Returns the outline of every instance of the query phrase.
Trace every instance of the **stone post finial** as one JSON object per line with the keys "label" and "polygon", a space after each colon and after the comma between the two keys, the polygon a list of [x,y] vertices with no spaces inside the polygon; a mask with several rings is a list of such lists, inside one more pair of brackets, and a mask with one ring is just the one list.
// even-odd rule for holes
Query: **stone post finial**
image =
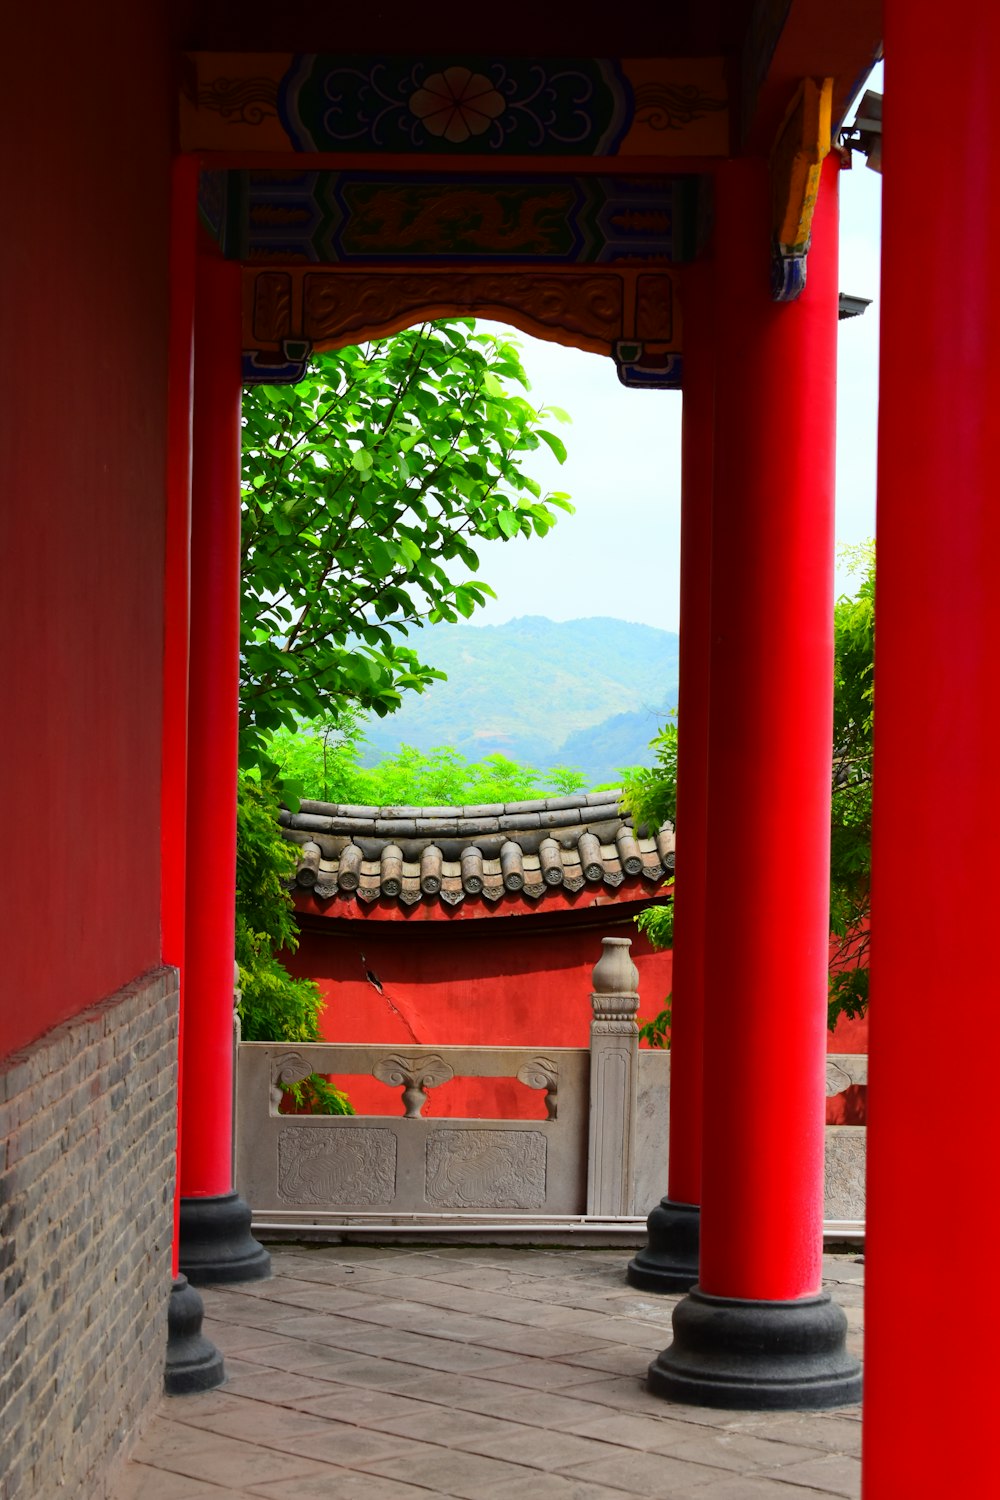
{"label": "stone post finial", "polygon": [[634,1213],[634,1169],[638,1054],[638,972],[630,957],[631,939],[605,936],[602,940],[603,953],[592,974],[591,1075],[587,1213],[592,1216],[619,1217]]}
{"label": "stone post finial", "polygon": [[602,939],[603,953],[592,972],[592,987],[595,994],[608,995],[615,994],[636,995],[638,986],[638,971],[630,956],[631,938],[606,937]]}

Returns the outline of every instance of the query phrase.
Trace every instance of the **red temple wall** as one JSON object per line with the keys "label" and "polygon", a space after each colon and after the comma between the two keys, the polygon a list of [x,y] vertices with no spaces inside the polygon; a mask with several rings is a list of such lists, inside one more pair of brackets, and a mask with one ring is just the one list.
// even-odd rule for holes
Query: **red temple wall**
{"label": "red temple wall", "polygon": [[5,728],[0,747],[5,804],[4,858],[0,863],[0,904],[6,936],[0,1011],[0,1056],[10,1052],[160,963],[158,856],[166,380],[168,201],[173,85],[166,6],[116,1],[96,20],[87,7],[22,7],[2,27],[6,68],[4,104],[13,127],[5,160],[5,226],[0,249],[5,307],[2,405],[5,431],[0,595],[4,604]]}
{"label": "red temple wall", "polygon": [[[589,1043],[591,972],[600,955],[602,935],[629,936],[639,973],[640,1018],[655,1016],[671,988],[672,953],[654,953],[629,921],[586,926],[568,916],[487,917],[480,920],[414,920],[410,913],[401,920],[341,919],[305,926],[298,952],[284,960],[294,974],[315,979],[327,1004],[320,1023],[326,1040],[386,1044],[406,1055],[407,1048],[438,1045],[584,1047]],[[517,1083],[458,1080],[431,1091],[424,1113],[429,1116],[544,1118],[543,1096]],[[399,1093],[367,1077],[339,1080],[360,1113],[399,1113]],[[828,1101],[828,1123],[863,1123],[863,1091],[853,1090]],[[842,1022],[827,1043],[832,1052],[866,1052],[867,1022]]]}

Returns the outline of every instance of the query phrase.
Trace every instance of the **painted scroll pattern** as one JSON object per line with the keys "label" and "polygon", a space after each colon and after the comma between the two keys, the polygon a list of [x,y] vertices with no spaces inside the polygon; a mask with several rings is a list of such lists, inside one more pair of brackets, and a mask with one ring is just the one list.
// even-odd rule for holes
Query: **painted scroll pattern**
{"label": "painted scroll pattern", "polygon": [[368,1207],[391,1204],[395,1194],[396,1170],[396,1139],[390,1130],[347,1127],[333,1130],[290,1125],[278,1134],[277,1195],[282,1202],[330,1207]]}
{"label": "painted scroll pattern", "polygon": [[525,1211],[544,1207],[546,1192],[546,1141],[542,1132],[490,1130],[449,1130],[434,1133],[427,1141],[425,1163],[425,1199],[433,1207],[460,1210],[520,1209]]}
{"label": "painted scroll pattern", "polygon": [[296,151],[359,151],[529,155],[599,155],[615,153],[634,115],[632,92],[617,62],[601,59],[549,60],[432,56],[418,60],[404,57],[308,55],[297,56],[280,89],[279,106],[282,122]]}

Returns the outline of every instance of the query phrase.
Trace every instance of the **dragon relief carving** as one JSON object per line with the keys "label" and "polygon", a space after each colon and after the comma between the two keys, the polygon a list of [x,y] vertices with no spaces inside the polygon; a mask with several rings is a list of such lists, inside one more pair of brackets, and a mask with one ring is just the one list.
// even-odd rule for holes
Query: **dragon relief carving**
{"label": "dragon relief carving", "polygon": [[395,1194],[396,1172],[396,1139],[390,1130],[373,1128],[339,1127],[332,1129],[290,1125],[278,1134],[277,1195],[284,1202],[337,1208],[391,1204]]}
{"label": "dragon relief carving", "polygon": [[426,1143],[425,1166],[425,1200],[434,1207],[454,1209],[538,1209],[544,1207],[547,1179],[546,1140],[539,1131],[473,1130],[440,1130],[431,1135]]}

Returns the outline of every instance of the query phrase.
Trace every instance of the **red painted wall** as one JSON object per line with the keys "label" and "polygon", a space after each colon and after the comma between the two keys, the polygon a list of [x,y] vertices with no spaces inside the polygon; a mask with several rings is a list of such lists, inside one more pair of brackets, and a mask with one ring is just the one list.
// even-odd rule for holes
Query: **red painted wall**
{"label": "red painted wall", "polygon": [[168,203],[173,87],[167,4],[111,0],[97,7],[20,5],[2,27],[7,117],[1,283],[4,294],[2,535],[0,539],[0,597],[3,601],[4,730],[0,743],[0,776],[5,802],[0,902],[5,937],[0,984],[0,1057],[160,963],[158,859],[166,378]]}
{"label": "red painted wall", "polygon": [[[409,914],[402,920],[310,920],[296,956],[285,960],[294,972],[315,978],[328,1004],[321,1023],[328,1040],[387,1043],[403,1053],[417,1044],[491,1046],[586,1047],[589,1041],[591,975],[604,935],[631,935],[639,977],[641,1015],[654,1016],[671,986],[671,953],[654,954],[628,920],[603,908],[596,912],[484,917],[480,920],[423,920]],[[543,1096],[515,1082],[457,1080],[432,1091],[424,1115],[544,1118]],[[353,1077],[344,1083],[358,1112],[398,1113],[399,1094],[370,1079]],[[429,904],[418,912],[435,911]]]}
{"label": "red painted wall", "polygon": [[[654,953],[632,924],[628,907],[623,915],[608,907],[517,916],[479,915],[483,909],[469,902],[451,913],[430,902],[408,910],[389,902],[361,909],[360,915],[322,918],[310,897],[300,895],[302,938],[297,954],[283,957],[291,972],[315,979],[327,1004],[320,1023],[326,1040],[386,1044],[406,1054],[407,1048],[431,1045],[585,1047],[589,1041],[591,973],[605,935],[629,936],[639,973],[640,1017],[647,1020],[659,1011],[672,985],[672,953]],[[513,1081],[457,1080],[430,1091],[425,1116],[544,1118],[544,1097]],[[337,1078],[360,1113],[398,1114],[400,1094],[365,1076]],[[855,1087],[827,1101],[827,1124],[865,1123],[865,1087]],[[841,1021],[827,1043],[830,1052],[866,1052],[867,1021]],[[355,901],[342,897],[334,904],[340,912],[359,912]]]}

